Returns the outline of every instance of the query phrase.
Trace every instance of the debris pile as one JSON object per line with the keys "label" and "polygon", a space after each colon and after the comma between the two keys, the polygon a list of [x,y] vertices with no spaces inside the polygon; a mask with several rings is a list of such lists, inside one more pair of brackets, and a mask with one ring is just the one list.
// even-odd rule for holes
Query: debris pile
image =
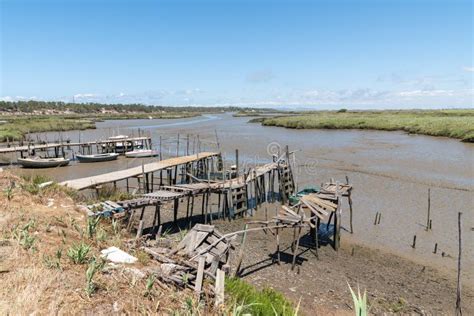
{"label": "debris pile", "polygon": [[213,225],[208,225],[196,224],[184,237],[175,248],[168,248],[157,246],[162,244],[157,240],[149,240],[140,248],[161,264],[156,268],[151,271],[157,278],[166,283],[171,283],[180,287],[188,287],[199,293],[203,291],[218,296],[216,292],[217,286],[209,291],[203,289],[203,279],[206,277],[218,284],[224,281],[219,279],[224,277],[224,272],[230,269],[228,262],[230,251],[235,248],[232,244],[233,238],[227,238],[216,230]]}

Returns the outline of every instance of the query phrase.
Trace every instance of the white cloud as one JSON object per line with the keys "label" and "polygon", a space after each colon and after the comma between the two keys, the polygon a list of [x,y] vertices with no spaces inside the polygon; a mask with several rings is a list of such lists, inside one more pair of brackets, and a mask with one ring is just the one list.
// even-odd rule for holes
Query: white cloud
{"label": "white cloud", "polygon": [[474,72],[474,67],[470,67],[466,66],[462,68],[464,69],[462,70],[469,72]]}
{"label": "white cloud", "polygon": [[443,90],[437,89],[439,90],[422,90],[402,91],[397,94],[402,97],[421,97],[428,96],[426,97],[446,96],[451,96],[455,95],[455,94],[454,90]]}
{"label": "white cloud", "polygon": [[0,97],[0,101],[12,102],[17,101],[26,101],[39,99],[35,96],[30,97],[18,96],[3,96],[5,97]]}
{"label": "white cloud", "polygon": [[75,99],[79,99],[94,98],[98,97],[99,95],[91,93],[86,93],[84,94],[75,94],[74,97]]}

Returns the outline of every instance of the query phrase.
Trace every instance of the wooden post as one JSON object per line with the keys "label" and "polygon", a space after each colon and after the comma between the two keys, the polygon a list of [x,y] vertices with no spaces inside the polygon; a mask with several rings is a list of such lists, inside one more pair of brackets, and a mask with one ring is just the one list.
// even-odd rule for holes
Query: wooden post
{"label": "wooden post", "polygon": [[247,230],[248,228],[248,224],[246,224],[244,230],[243,236],[242,237],[241,246],[239,250],[239,254],[238,258],[235,272],[234,276],[236,276],[240,274],[240,269],[243,258],[245,245],[246,241]]}
{"label": "wooden post", "polygon": [[174,206],[173,210],[174,218],[174,222],[176,225],[177,221],[177,218],[179,202],[179,198],[175,198],[174,201]]}
{"label": "wooden post", "polygon": [[189,155],[189,134],[187,134],[186,141],[186,155]]}
{"label": "wooden post", "polygon": [[[352,198],[351,196],[352,188],[348,190],[348,197],[347,195],[349,205],[350,217],[350,233],[353,234],[353,213]],[[349,185],[349,179],[347,175],[346,176],[346,184]]]}
{"label": "wooden post", "polygon": [[[161,162],[163,154],[162,153],[162,137],[160,134],[159,139],[159,159]],[[160,170],[160,174],[161,176],[161,172]],[[159,184],[162,185],[162,183]]]}
{"label": "wooden post", "polygon": [[341,218],[341,196],[339,190],[339,184],[340,183],[336,182],[336,188],[337,206],[337,210],[336,208],[334,218],[335,218],[334,237],[334,247],[336,251],[339,249],[340,245],[340,238]]}
{"label": "wooden post", "polygon": [[436,242],[435,244],[433,253],[436,254],[437,253],[437,249],[438,245]]}
{"label": "wooden post", "polygon": [[430,188],[428,188],[428,202],[427,215],[426,230],[427,232],[430,228]]}
{"label": "wooden post", "polygon": [[237,148],[235,151],[236,167],[236,177],[240,176],[239,175],[239,151]]}
{"label": "wooden post", "polygon": [[296,242],[296,245],[294,249],[292,263],[292,269],[293,271],[295,266],[297,253],[299,247],[299,243],[301,235],[301,226],[299,226],[298,231]]}
{"label": "wooden post", "polygon": [[179,157],[179,144],[180,136],[178,132],[177,139],[177,152],[176,156]]}
{"label": "wooden post", "polygon": [[412,248],[415,249],[416,247],[416,235],[414,235],[413,239]]}
{"label": "wooden post", "polygon": [[205,206],[205,200],[206,196],[205,193],[202,193],[202,201],[201,212],[201,216],[204,217],[204,223],[207,224],[207,218],[208,217],[204,216]]}
{"label": "wooden post", "polygon": [[380,213],[376,212],[374,223],[375,226],[377,224],[378,216],[378,214]]}
{"label": "wooden post", "polygon": [[457,283],[456,302],[455,315],[458,316],[462,316],[461,299],[461,265],[462,243],[462,237],[461,233],[462,221],[461,215],[462,217],[462,212],[458,212],[458,237],[459,235],[458,242],[458,256],[457,277]]}

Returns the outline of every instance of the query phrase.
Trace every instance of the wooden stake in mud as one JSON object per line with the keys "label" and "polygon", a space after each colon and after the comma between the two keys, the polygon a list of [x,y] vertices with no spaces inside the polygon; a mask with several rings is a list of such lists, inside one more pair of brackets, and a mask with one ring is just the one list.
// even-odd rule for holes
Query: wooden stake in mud
{"label": "wooden stake in mud", "polygon": [[[351,195],[352,187],[348,192],[348,199],[350,215],[350,233],[353,234],[353,214],[352,199]],[[346,176],[346,184],[349,185],[349,179],[347,175]]]}
{"label": "wooden stake in mud", "polygon": [[377,225],[380,224],[381,218],[381,213],[379,213],[377,224]]}
{"label": "wooden stake in mud", "polygon": [[414,235],[413,239],[412,248],[415,249],[416,247],[416,235]]}
{"label": "wooden stake in mud", "polygon": [[378,214],[380,213],[376,212],[374,223],[375,226],[377,224],[378,216]]}
{"label": "wooden stake in mud", "polygon": [[295,244],[296,244],[294,249],[292,263],[292,269],[293,271],[295,266],[297,253],[299,247],[299,243],[301,235],[301,231],[302,229],[300,225],[298,228],[297,238]]}
{"label": "wooden stake in mud", "polygon": [[458,316],[462,316],[461,299],[461,264],[462,242],[461,227],[462,222],[461,215],[462,217],[462,212],[458,212],[458,232],[459,236],[458,243],[459,247],[458,248],[458,258],[457,285],[456,302],[455,315]]}
{"label": "wooden stake in mud", "polygon": [[426,230],[427,232],[430,228],[430,188],[428,188],[428,200],[427,217]]}
{"label": "wooden stake in mud", "polygon": [[[279,229],[277,228],[275,229],[276,235],[276,246],[277,262],[279,266],[280,264],[280,251],[279,234]],[[278,216],[278,208],[275,208],[275,216]]]}
{"label": "wooden stake in mud", "polygon": [[177,139],[177,151],[176,156],[179,157],[179,144],[180,136],[178,132]]}
{"label": "wooden stake in mud", "polygon": [[437,253],[437,249],[438,245],[436,242],[435,244],[433,253],[436,254]]}
{"label": "wooden stake in mud", "polygon": [[248,226],[248,224],[246,224],[244,229],[245,231],[242,236],[241,245],[239,252],[239,254],[234,277],[235,276],[239,275],[240,273],[241,264],[243,259],[244,250],[246,242],[246,238]]}
{"label": "wooden stake in mud", "polygon": [[[159,159],[161,162],[162,158],[162,136],[159,136]],[[161,186],[161,183],[160,184]]]}

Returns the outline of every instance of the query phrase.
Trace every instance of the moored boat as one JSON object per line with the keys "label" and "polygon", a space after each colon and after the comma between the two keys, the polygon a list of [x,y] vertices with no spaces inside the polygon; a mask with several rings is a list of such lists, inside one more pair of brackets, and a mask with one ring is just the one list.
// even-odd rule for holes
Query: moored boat
{"label": "moored boat", "polygon": [[30,158],[19,158],[17,159],[18,163],[24,167],[25,168],[48,168],[65,166],[69,164],[70,160],[71,159],[61,158],[48,158],[32,157]]}
{"label": "moored boat", "polygon": [[80,163],[85,163],[100,162],[116,160],[119,155],[118,153],[102,153],[104,154],[99,154],[83,155],[77,154],[76,157]]}
{"label": "moored boat", "polygon": [[[129,151],[133,149],[140,149],[144,146],[141,142],[137,141],[133,141],[129,140],[129,136],[125,135],[116,135],[118,136],[113,136],[108,138],[113,144],[113,150],[117,153],[123,153]],[[101,148],[106,149],[107,148],[107,144],[103,144]]]}
{"label": "moored boat", "polygon": [[159,156],[159,152],[155,150],[147,149],[137,149],[139,150],[129,151],[131,152],[126,152],[125,155],[128,158],[139,158],[152,157]]}

